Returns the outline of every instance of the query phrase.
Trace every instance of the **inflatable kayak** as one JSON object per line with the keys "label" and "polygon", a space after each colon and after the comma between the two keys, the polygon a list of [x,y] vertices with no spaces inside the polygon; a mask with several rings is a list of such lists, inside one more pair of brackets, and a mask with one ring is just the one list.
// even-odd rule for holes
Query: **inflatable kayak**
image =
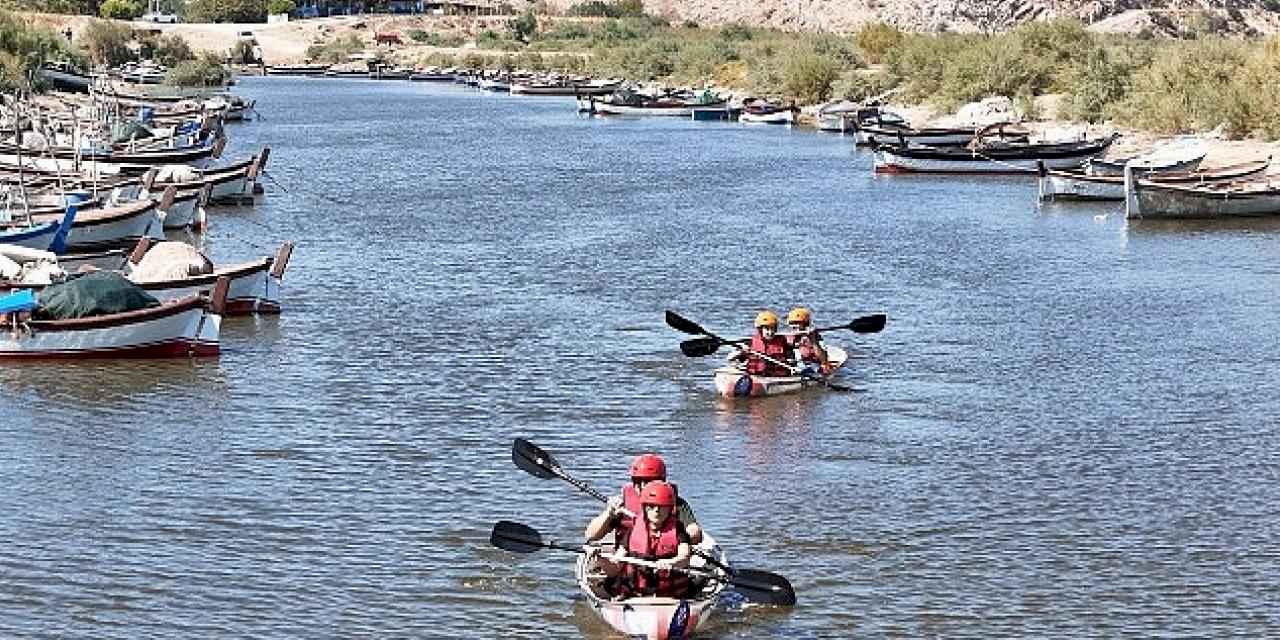
{"label": "inflatable kayak", "polygon": [[[693,578],[693,589],[690,598],[642,597],[613,600],[607,590],[605,573],[598,565],[600,558],[595,554],[580,554],[575,569],[575,577],[587,602],[598,616],[619,633],[630,639],[665,640],[683,640],[690,637],[710,619],[719,604],[719,596],[727,584],[715,578]],[[712,537],[704,534],[702,542],[696,547],[724,564],[728,564],[723,552]],[[711,569],[706,560],[695,554],[690,561],[690,567],[696,569]],[[596,542],[602,553],[610,553],[613,543]]]}
{"label": "inflatable kayak", "polygon": [[[717,391],[722,397],[733,398],[771,396],[797,392],[805,388],[822,384],[817,380],[797,375],[791,376],[771,377],[747,374],[742,363],[719,368],[715,372],[715,383]],[[817,375],[823,379],[829,379],[843,367],[849,356],[842,348],[827,345],[826,349],[829,362],[834,366],[828,375]]]}

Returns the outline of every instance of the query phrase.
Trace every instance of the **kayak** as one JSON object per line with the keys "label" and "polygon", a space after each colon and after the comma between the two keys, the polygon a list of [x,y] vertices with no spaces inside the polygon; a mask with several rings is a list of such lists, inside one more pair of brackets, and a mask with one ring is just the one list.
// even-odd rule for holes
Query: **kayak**
{"label": "kayak", "polygon": [[[630,639],[665,640],[682,640],[690,637],[709,620],[719,604],[719,596],[726,586],[725,582],[716,579],[691,577],[696,588],[693,598],[639,597],[622,600],[613,600],[604,588],[604,573],[597,565],[599,558],[596,554],[580,554],[575,569],[575,577],[586,600],[598,616],[617,632]],[[723,564],[728,564],[723,552],[712,537],[704,534],[703,540],[696,548],[715,558]],[[695,554],[690,561],[690,568],[712,570],[705,559]],[[595,543],[603,553],[610,553],[614,543],[602,541]]]}
{"label": "kayak", "polygon": [[[796,375],[792,376],[771,377],[747,374],[743,362],[719,368],[715,371],[715,384],[718,393],[724,397],[733,398],[771,396],[797,392],[807,387],[822,384],[817,380]],[[833,346],[826,346],[828,360],[833,366],[831,373],[824,375],[817,374],[813,377],[828,380],[843,367],[849,356],[843,349]]]}

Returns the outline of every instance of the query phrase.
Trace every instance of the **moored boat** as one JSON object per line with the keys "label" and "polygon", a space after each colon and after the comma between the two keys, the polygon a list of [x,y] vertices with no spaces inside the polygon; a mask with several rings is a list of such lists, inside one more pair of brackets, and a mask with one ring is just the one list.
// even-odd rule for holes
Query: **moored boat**
{"label": "moored boat", "polygon": [[[614,600],[606,588],[605,577],[598,565],[599,554],[581,554],[575,566],[575,577],[587,603],[602,620],[619,633],[630,639],[665,640],[682,640],[690,637],[707,623],[718,607],[720,594],[726,587],[725,581],[714,578],[695,578],[694,594],[690,598],[642,597]],[[728,564],[725,555],[713,538],[704,533],[703,541],[695,548],[714,558],[722,564]],[[690,568],[710,569],[706,560],[695,553],[690,560]],[[612,543],[597,542],[597,546],[603,553],[612,550]]]}
{"label": "moored boat", "polygon": [[[36,309],[36,299],[29,290],[0,300],[0,306],[5,309],[7,331],[0,331],[0,359],[52,359],[206,357],[219,355],[220,311],[227,285],[218,285],[213,300],[205,296],[193,296],[143,309],[65,320],[43,320],[21,319],[23,314]],[[13,297],[25,300],[25,304],[12,304]]]}
{"label": "moored boat", "polygon": [[1003,142],[987,145],[974,144],[969,147],[952,147],[897,145],[880,145],[876,148],[874,171],[878,173],[944,173],[967,174],[1037,174],[1040,162],[1047,168],[1060,169],[1079,167],[1085,160],[1103,154],[1117,138],[1119,134],[1100,139],[1063,142],[1041,142],[1031,143]]}
{"label": "moored boat", "polygon": [[1127,168],[1124,180],[1126,217],[1132,219],[1217,219],[1226,218],[1280,216],[1280,186],[1265,177],[1247,181],[1220,182],[1200,185],[1163,184],[1152,181],[1140,180],[1132,168]]}
{"label": "moored boat", "polygon": [[798,109],[793,106],[783,106],[758,101],[745,104],[738,118],[739,122],[750,124],[781,124],[790,125],[794,123]]}
{"label": "moored boat", "polygon": [[[1100,176],[1090,175],[1078,170],[1055,170],[1042,167],[1040,171],[1039,196],[1041,200],[1067,199],[1071,200],[1118,201],[1125,200],[1124,176]],[[1267,159],[1236,164],[1205,170],[1188,171],[1179,173],[1149,173],[1141,169],[1136,169],[1138,179],[1158,184],[1193,186],[1252,179],[1264,175],[1269,168],[1271,159]]]}
{"label": "moored boat", "polygon": [[691,118],[695,109],[706,109],[725,108],[727,101],[719,98],[707,91],[691,97],[668,96],[656,98],[626,91],[618,91],[604,98],[598,98],[594,96],[579,96],[578,101],[578,111],[601,115],[653,116],[664,117],[684,117]]}
{"label": "moored boat", "polygon": [[716,390],[722,397],[730,398],[772,396],[793,393],[808,387],[822,384],[821,380],[828,380],[843,367],[848,358],[847,352],[837,346],[825,346],[828,359],[832,367],[831,373],[825,376],[806,377],[798,375],[774,377],[748,374],[741,366],[728,365],[717,369],[714,375]]}

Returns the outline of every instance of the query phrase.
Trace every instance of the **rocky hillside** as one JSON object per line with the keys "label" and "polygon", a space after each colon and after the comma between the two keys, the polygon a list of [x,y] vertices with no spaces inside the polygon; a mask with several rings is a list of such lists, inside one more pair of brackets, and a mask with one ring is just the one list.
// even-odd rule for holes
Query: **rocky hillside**
{"label": "rocky hillside", "polygon": [[[1100,31],[1137,33],[1144,30],[1159,35],[1174,35],[1180,31],[1217,32],[1245,35],[1280,33],[1280,0],[645,0],[646,10],[679,21],[689,20],[704,25],[735,23],[798,30],[852,31],[871,21],[883,21],[911,31],[1001,31],[1025,21],[1071,16],[1085,21]],[[550,0],[550,6],[563,11],[580,0]]]}

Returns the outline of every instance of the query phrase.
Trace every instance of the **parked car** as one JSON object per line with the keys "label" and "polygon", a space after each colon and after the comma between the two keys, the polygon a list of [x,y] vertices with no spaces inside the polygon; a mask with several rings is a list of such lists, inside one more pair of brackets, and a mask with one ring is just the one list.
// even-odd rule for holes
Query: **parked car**
{"label": "parked car", "polygon": [[173,13],[157,12],[148,12],[143,14],[140,18],[141,21],[160,23],[165,23],[174,24],[179,22],[179,19],[177,15]]}

